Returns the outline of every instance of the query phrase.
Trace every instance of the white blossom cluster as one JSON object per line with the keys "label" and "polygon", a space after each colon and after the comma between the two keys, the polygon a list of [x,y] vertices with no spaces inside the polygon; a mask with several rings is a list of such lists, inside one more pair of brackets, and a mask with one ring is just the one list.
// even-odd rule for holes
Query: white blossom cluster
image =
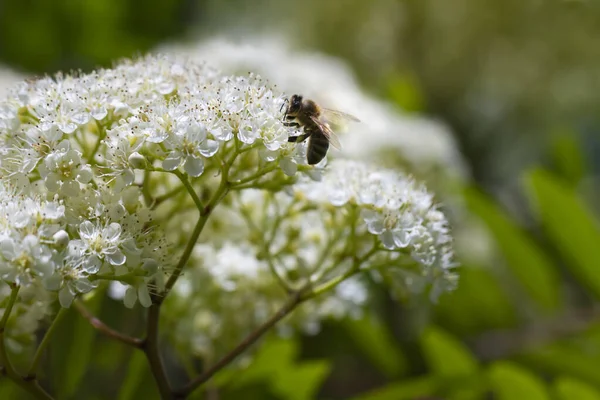
{"label": "white blossom cluster", "polygon": [[207,232],[211,242],[196,245],[194,267],[186,273],[166,302],[174,312],[164,317],[175,342],[204,356],[229,348],[271,316],[285,301],[288,289],[317,288],[344,274],[350,277],[306,303],[280,325],[280,333],[284,334],[292,328],[299,328],[307,332],[317,332],[323,319],[357,317],[368,304],[369,292],[360,277],[363,272],[385,281],[394,293],[419,293],[427,290],[433,299],[456,285],[456,277],[451,238],[447,222],[424,187],[394,171],[376,168],[362,162],[334,160],[328,166],[320,182],[304,179],[283,191],[276,193],[260,190],[249,190],[232,194],[233,200],[219,211],[227,218],[227,225],[213,224]]}
{"label": "white blossom cluster", "polygon": [[[48,197],[43,191],[23,194],[0,183],[0,277],[4,282],[24,288],[35,286],[40,297],[47,298],[43,290],[57,292],[62,307],[68,307],[76,295],[89,292],[97,286],[100,279],[121,279],[128,284],[143,305],[148,306],[150,302],[147,283],[161,277],[158,265],[164,265],[164,251],[160,249],[162,241],[148,228],[149,217],[146,212],[136,210],[139,195],[137,187],[117,194],[101,189],[81,188],[78,196],[61,199],[57,196]],[[40,189],[40,185],[32,184],[33,189]]]}
{"label": "white blossom cluster", "polygon": [[[211,243],[197,245],[194,252],[194,267],[186,272],[166,301],[165,306],[170,311],[162,316],[165,332],[184,353],[191,351],[194,355],[210,359],[222,356],[241,341],[244,337],[277,312],[286,300],[287,294],[275,279],[266,261],[257,257],[257,248],[249,242],[226,242],[218,248]],[[360,280],[352,278],[345,281],[331,292],[305,303],[274,328],[279,335],[287,335],[296,329],[309,334],[317,334],[323,319],[359,316],[368,299],[367,290]]]}
{"label": "white blossom cluster", "polygon": [[[258,139],[264,147],[263,158],[269,161],[277,159],[284,166],[290,167],[303,161],[293,146],[286,141],[290,131],[282,125],[280,109],[284,99],[273,92],[257,77],[224,76],[205,66],[182,59],[158,56],[122,64],[114,68],[76,77],[70,76],[46,78],[23,84],[0,106],[0,128],[9,133],[11,141],[2,150],[11,156],[1,166],[7,175],[27,174],[33,166],[43,165],[42,177],[52,191],[64,188],[68,191],[76,182],[85,183],[91,178],[89,168],[81,161],[97,163],[106,169],[105,175],[111,175],[126,185],[133,181],[132,169],[143,167],[146,162],[158,160],[165,170],[172,171],[181,167],[191,177],[200,176],[208,159],[212,157],[228,142],[235,138],[244,145],[253,145]],[[67,163],[73,167],[68,176],[59,179],[57,169]]]}
{"label": "white blossom cluster", "polygon": [[[126,305],[131,306],[138,300],[146,307],[151,303],[148,287],[160,287],[167,262],[165,241],[152,221],[149,209],[135,180],[134,169],[173,171],[180,168],[191,178],[202,175],[206,163],[220,151],[231,151],[234,143],[241,148],[260,145],[264,162],[280,163],[291,176],[295,173],[297,163],[304,163],[302,156],[287,140],[289,132],[281,123],[280,109],[281,99],[256,77],[228,77],[197,63],[160,56],[123,63],[114,68],[76,76],[49,77],[22,82],[14,86],[0,103],[0,225],[0,280],[21,287],[37,285],[57,294],[62,305],[68,307],[76,295],[91,291],[101,280],[116,280],[127,285]],[[158,192],[169,189],[157,187]]]}
{"label": "white blossom cluster", "polygon": [[343,158],[372,162],[394,168],[399,166],[427,182],[428,186],[441,195],[452,220],[456,251],[474,264],[490,264],[497,259],[492,239],[484,226],[467,210],[462,198],[462,186],[469,178],[469,172],[450,130],[444,123],[427,116],[406,113],[390,103],[373,97],[361,88],[349,66],[344,61],[322,53],[292,46],[293,38],[282,32],[268,35],[246,35],[243,40],[235,41],[225,36],[218,36],[185,46],[167,44],[161,47],[162,52],[184,53],[197,59],[210,59],[211,64],[228,73],[240,73],[246,71],[254,71],[266,76],[282,90],[288,93],[297,93],[314,100],[320,105],[352,114],[361,119],[360,123],[347,125],[347,131],[339,134],[343,151],[330,150],[327,158]]}
{"label": "white blossom cluster", "polygon": [[415,285],[416,292],[420,290],[422,283],[416,286],[415,277],[420,277],[423,283],[433,284],[431,295],[434,298],[454,285],[457,277],[453,271],[457,264],[454,259],[452,236],[446,218],[433,201],[433,197],[423,185],[419,185],[412,179],[403,176],[396,171],[380,169],[358,162],[343,160],[333,161],[321,184],[315,185],[310,182],[300,183],[292,187],[295,192],[318,204],[330,204],[335,207],[354,206],[360,210],[360,218],[369,234],[377,236],[381,245],[395,259],[397,253],[409,255],[420,266],[415,274],[406,275],[406,285]]}
{"label": "white blossom cluster", "polygon": [[[454,285],[451,243],[446,221],[425,189],[392,171],[380,170],[360,162],[326,159],[317,166],[306,166],[306,145],[287,142],[296,129],[283,125],[284,96],[255,75],[229,76],[180,56],[150,56],[87,74],[50,77],[24,82],[14,87],[0,105],[0,285],[0,294],[5,300],[10,288],[19,287],[19,308],[14,315],[42,318],[54,296],[67,308],[77,296],[110,284],[114,297],[121,297],[126,307],[152,305],[152,294],[164,295],[172,282],[165,284],[167,278],[177,276],[181,265],[184,272],[165,300],[162,317],[177,346],[210,357],[233,345],[280,307],[292,291],[315,295],[279,327],[280,334],[297,328],[316,333],[322,319],[358,316],[368,304],[369,292],[360,279],[360,273],[372,273],[418,292],[433,286],[432,296]],[[41,302],[47,306],[28,314],[28,307]],[[189,261],[186,251],[201,233]],[[34,323],[20,330],[32,332]]]}
{"label": "white blossom cluster", "polygon": [[331,155],[370,161],[381,161],[382,155],[393,156],[394,162],[401,160],[414,172],[431,179],[433,175],[441,174],[447,179],[459,180],[466,177],[467,171],[459,151],[450,131],[442,122],[420,116],[408,114],[384,101],[374,98],[361,89],[349,66],[340,60],[324,54],[293,48],[283,33],[264,36],[249,36],[238,42],[222,37],[216,37],[187,46],[166,44],[159,49],[164,52],[183,53],[199,60],[210,59],[211,64],[228,73],[242,73],[252,71],[268,77],[270,81],[289,94],[299,93],[325,107],[353,114],[361,120],[361,124],[352,124],[342,137],[342,152],[331,151]]}
{"label": "white blossom cluster", "polygon": [[[190,179],[205,178],[209,188],[215,172],[226,162],[230,163],[229,179],[243,179],[264,167],[293,176],[301,163],[306,165],[304,149],[286,141],[291,131],[281,123],[283,97],[270,89],[258,76],[226,76],[206,66],[184,58],[158,55],[121,63],[114,68],[76,75],[60,75],[21,82],[14,85],[0,102],[0,280],[25,293],[25,288],[37,286],[40,298],[51,299],[44,291],[57,294],[62,306],[68,307],[77,295],[89,292],[105,280],[125,284],[124,304],[130,308],[138,301],[147,308],[151,303],[151,290],[160,291],[180,249],[170,250],[159,223],[152,218],[153,196],[173,190],[173,180],[163,176],[178,173]],[[207,169],[213,170],[207,177],[202,176]]]}

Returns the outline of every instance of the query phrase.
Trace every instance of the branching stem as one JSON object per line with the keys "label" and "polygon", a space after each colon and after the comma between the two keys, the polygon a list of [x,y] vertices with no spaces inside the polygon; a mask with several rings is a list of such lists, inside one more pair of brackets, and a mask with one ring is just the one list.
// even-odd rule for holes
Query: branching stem
{"label": "branching stem", "polygon": [[141,339],[129,336],[119,332],[113,329],[108,326],[102,321],[96,317],[77,299],[74,303],[75,307],[82,316],[90,322],[91,326],[97,330],[104,335],[113,339],[121,342],[127,345],[137,348],[141,348],[143,342]]}

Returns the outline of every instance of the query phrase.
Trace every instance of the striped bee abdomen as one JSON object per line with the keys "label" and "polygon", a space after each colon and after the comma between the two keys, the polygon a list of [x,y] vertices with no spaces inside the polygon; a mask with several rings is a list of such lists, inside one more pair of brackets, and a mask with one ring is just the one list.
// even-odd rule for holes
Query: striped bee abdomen
{"label": "striped bee abdomen", "polygon": [[310,136],[308,145],[307,150],[307,158],[308,164],[313,165],[318,163],[324,158],[327,153],[329,146],[329,141],[327,137],[320,132],[320,130],[314,129]]}

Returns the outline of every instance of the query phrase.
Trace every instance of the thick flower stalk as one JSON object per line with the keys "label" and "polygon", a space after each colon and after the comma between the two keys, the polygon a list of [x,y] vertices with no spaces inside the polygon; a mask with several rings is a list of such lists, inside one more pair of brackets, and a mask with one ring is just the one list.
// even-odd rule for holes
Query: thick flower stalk
{"label": "thick flower stalk", "polygon": [[[19,374],[11,365],[5,339],[31,337],[41,319],[51,314],[55,299],[63,309],[74,304],[93,326],[112,338],[144,351],[163,399],[188,394],[274,327],[281,333],[296,329],[316,333],[321,319],[359,315],[369,296],[359,277],[370,273],[404,293],[430,290],[433,297],[453,286],[455,279],[450,236],[446,220],[424,188],[402,175],[358,162],[337,160],[327,167],[327,158],[315,167],[306,164],[306,145],[287,142],[294,129],[282,123],[284,96],[257,76],[226,76],[206,66],[179,57],[151,56],[87,74],[40,79],[18,84],[0,104],[0,303],[4,310],[0,326],[0,359],[6,375],[38,397],[49,397],[34,379],[48,336],[42,340],[26,377]],[[86,296],[102,295],[107,288],[128,307],[148,307],[146,338],[142,339],[125,336],[94,318],[83,305]],[[158,345],[159,319],[170,326],[168,335],[184,357],[201,357],[216,364],[180,390],[172,389],[163,366]],[[59,323],[60,310],[53,323]]]}

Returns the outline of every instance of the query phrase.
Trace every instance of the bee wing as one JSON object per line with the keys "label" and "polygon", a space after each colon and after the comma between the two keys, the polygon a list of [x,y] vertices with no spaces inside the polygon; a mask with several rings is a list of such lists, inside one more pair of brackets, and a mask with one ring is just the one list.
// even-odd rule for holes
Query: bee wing
{"label": "bee wing", "polygon": [[325,123],[315,116],[310,116],[311,120],[320,128],[322,132],[329,141],[329,142],[335,149],[341,150],[341,145],[337,136],[329,126],[329,125]]}
{"label": "bee wing", "polygon": [[321,107],[321,112],[328,121],[335,122],[345,121],[360,122],[360,120],[354,116],[340,111]]}

